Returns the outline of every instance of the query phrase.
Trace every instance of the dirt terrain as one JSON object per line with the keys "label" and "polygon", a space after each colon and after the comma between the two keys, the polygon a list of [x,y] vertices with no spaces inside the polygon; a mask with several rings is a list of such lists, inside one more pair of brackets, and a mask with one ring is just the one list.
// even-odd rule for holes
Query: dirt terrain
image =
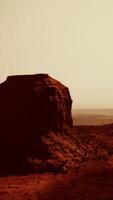
{"label": "dirt terrain", "polygon": [[76,173],[70,173],[63,175],[59,174],[59,175],[48,174],[40,175],[35,175],[37,174],[26,176],[12,176],[0,179],[0,200],[53,200],[51,199],[58,200],[112,200],[113,198],[113,169],[106,166],[110,166],[104,163],[100,164],[97,162],[94,163],[90,163],[89,166],[83,168],[80,172]]}
{"label": "dirt terrain", "polygon": [[112,124],[113,122],[113,109],[73,109],[72,112],[73,117],[73,121],[74,125],[78,126],[82,126],[85,125],[83,126],[93,125],[97,126],[98,125]]}
{"label": "dirt terrain", "polygon": [[74,127],[74,133],[78,139],[80,146],[80,150],[78,146],[77,151],[81,151],[81,144],[83,149],[82,155],[81,158],[77,160],[78,168],[73,169],[68,172],[65,172],[57,174],[52,173],[34,174],[29,175],[25,176],[18,176],[0,177],[0,200],[53,200],[51,199],[58,200],[113,200],[113,125],[108,125],[104,126],[84,126]]}
{"label": "dirt terrain", "polygon": [[85,125],[83,126],[88,125],[96,125],[94,126],[99,125],[103,125],[103,124],[105,125],[113,123],[113,116],[102,115],[98,115],[94,114],[96,115],[92,114],[94,115],[90,114],[76,114],[73,118],[74,125],[80,126],[81,124],[82,126]]}

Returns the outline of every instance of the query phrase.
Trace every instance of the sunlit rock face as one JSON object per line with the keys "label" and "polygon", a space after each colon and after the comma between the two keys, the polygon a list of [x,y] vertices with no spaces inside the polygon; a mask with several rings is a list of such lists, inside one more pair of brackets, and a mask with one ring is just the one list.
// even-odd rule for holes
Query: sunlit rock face
{"label": "sunlit rock face", "polygon": [[47,153],[47,147],[42,144],[42,139],[41,137],[45,136],[49,132],[63,132],[63,130],[71,128],[73,124],[71,114],[71,108],[72,102],[68,88],[66,87],[58,81],[52,78],[47,74],[38,74],[34,75],[29,75],[9,76],[6,81],[0,84],[0,160],[0,174],[15,173],[19,170],[24,170],[25,162],[26,158],[39,158],[37,157],[43,158]]}

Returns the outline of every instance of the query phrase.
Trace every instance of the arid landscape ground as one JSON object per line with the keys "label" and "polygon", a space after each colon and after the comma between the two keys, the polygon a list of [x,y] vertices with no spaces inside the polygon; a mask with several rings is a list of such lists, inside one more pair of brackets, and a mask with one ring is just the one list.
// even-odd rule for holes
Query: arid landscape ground
{"label": "arid landscape ground", "polygon": [[111,124],[113,123],[113,109],[73,109],[73,119],[74,125],[96,125]]}
{"label": "arid landscape ground", "polygon": [[16,176],[0,177],[0,200],[60,200],[113,200],[113,124],[110,125],[96,126],[78,126],[74,127],[73,134],[76,134],[76,138],[78,139],[79,143],[78,149],[80,157],[76,158],[76,161],[78,165],[76,168],[67,173],[67,172],[56,174],[52,173],[34,174],[23,176]]}
{"label": "arid landscape ground", "polygon": [[33,174],[35,175],[23,176],[17,176],[19,177],[13,176],[9,177],[0,179],[0,200],[54,200],[108,200],[112,200],[113,198],[113,169],[109,168],[109,164],[105,163],[93,162],[95,163],[88,164],[88,166],[79,172],[75,173],[71,173],[64,175],[58,174],[60,175],[47,174],[41,175]]}

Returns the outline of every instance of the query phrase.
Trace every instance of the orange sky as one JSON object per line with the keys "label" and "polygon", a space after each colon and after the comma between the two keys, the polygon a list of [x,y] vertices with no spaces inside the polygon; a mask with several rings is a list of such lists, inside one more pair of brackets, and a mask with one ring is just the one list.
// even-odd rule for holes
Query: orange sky
{"label": "orange sky", "polygon": [[73,107],[82,108],[109,108],[113,108],[113,29],[113,0],[38,0],[0,0],[0,79],[1,83],[5,79],[7,75],[14,74],[31,74],[43,72],[48,73],[61,81],[69,87],[74,101]]}

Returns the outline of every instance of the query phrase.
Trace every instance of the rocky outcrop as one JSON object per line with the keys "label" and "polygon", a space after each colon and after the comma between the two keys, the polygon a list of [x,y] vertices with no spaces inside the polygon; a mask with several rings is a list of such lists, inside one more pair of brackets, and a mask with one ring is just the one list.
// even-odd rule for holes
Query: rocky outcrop
{"label": "rocky outcrop", "polygon": [[22,171],[26,172],[32,168],[32,161],[37,159],[37,162],[42,161],[48,160],[50,154],[48,145],[44,138],[48,138],[50,133],[54,133],[55,134],[60,133],[61,135],[65,133],[65,131],[70,130],[73,126],[71,114],[71,108],[72,102],[68,88],[66,87],[58,81],[52,78],[47,74],[39,74],[35,75],[27,75],[13,76],[9,76],[6,81],[0,84],[0,174],[6,174],[17,173]]}

